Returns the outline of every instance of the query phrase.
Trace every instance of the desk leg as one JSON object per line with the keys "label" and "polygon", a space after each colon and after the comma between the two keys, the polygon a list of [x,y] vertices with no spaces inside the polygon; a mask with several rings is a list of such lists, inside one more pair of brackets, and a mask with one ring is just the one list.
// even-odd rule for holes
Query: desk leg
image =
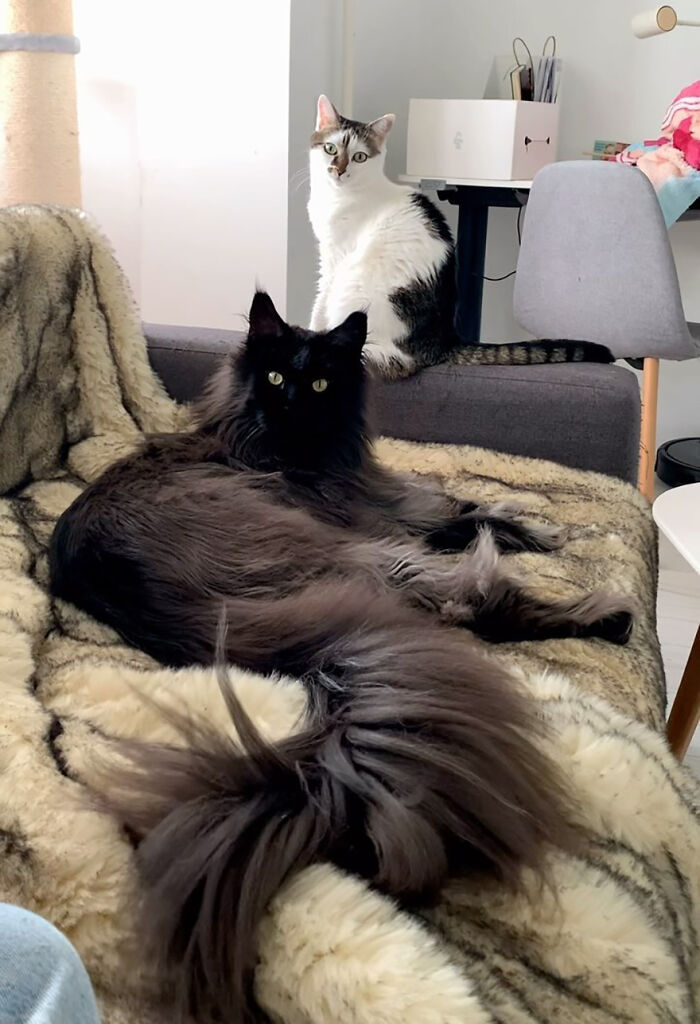
{"label": "desk leg", "polygon": [[679,689],[673,704],[667,725],[667,734],[672,751],[679,760],[683,760],[700,718],[700,627],[699,627],[685,668]]}
{"label": "desk leg", "polygon": [[474,206],[464,204],[459,207],[458,229],[456,247],[456,299],[454,325],[458,336],[465,345],[479,343],[481,335],[481,322],[488,214],[488,206]]}

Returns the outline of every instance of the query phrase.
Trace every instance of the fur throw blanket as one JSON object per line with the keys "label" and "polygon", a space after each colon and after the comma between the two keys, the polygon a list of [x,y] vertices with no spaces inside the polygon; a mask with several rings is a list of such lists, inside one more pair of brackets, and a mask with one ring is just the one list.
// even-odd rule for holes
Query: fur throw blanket
{"label": "fur throw blanket", "polygon": [[[590,639],[504,645],[493,653],[517,667],[552,729],[548,744],[575,791],[579,820],[589,837],[585,856],[553,858],[553,888],[514,896],[498,887],[455,877],[437,905],[411,917],[362,882],[324,864],[297,874],[273,901],[255,942],[260,956],[256,979],[259,1000],[273,1020],[293,1024],[605,1024],[692,1024],[699,1019],[700,816],[697,783],[672,759],[662,734],[664,686],[654,622],[656,579],[655,537],[647,504],[631,487],[610,478],[474,449],[380,441],[379,452],[393,466],[437,475],[457,494],[519,501],[533,516],[569,527],[569,539],[561,553],[518,555],[516,561],[543,595],[562,597],[602,584],[635,594],[643,604],[631,644],[623,649]],[[0,900],[24,905],[50,919],[71,938],[91,973],[106,1024],[166,1024],[153,998],[152,981],[140,967],[134,925],[138,888],[130,839],[88,795],[86,785],[99,759],[110,756],[107,736],[174,738],[147,696],[230,726],[212,673],[203,669],[165,670],[69,605],[52,601],[47,592],[46,545],[57,517],[84,484],[135,443],[143,432],[182,428],[189,414],[170,400],[149,367],[144,339],[122,274],[106,242],[84,216],[66,210],[24,207],[0,211],[0,840]],[[295,729],[306,699],[298,681],[255,676],[230,667],[236,692],[260,729],[272,739]]]}

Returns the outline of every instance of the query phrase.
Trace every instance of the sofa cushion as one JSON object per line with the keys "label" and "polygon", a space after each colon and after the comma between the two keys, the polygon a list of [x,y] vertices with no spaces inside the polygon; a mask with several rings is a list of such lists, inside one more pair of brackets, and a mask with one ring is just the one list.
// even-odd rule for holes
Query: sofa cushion
{"label": "sofa cushion", "polygon": [[440,365],[398,382],[377,382],[373,389],[373,402],[378,430],[389,436],[409,440],[476,445],[510,453],[553,460],[575,468],[596,470],[634,482],[637,474],[640,407],[639,390],[635,376],[623,367],[596,363],[575,363],[516,366],[462,366]]}

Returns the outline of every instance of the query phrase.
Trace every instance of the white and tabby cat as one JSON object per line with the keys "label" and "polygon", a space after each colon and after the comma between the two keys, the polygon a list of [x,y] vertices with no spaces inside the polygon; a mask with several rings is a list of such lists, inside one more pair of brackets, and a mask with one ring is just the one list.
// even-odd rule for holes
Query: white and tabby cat
{"label": "white and tabby cat", "polygon": [[551,342],[463,346],[454,330],[455,263],[453,238],[442,214],[423,194],[389,181],[384,171],[386,141],[395,119],[391,113],[367,123],[351,120],[340,114],[324,94],[318,100],[316,126],[311,138],[309,217],[319,245],[320,275],[310,326],[315,331],[329,330],[358,308],[367,310],[369,327],[365,358],[383,376],[404,376],[439,362],[516,364],[591,360],[607,362],[613,359],[607,349],[587,342]]}

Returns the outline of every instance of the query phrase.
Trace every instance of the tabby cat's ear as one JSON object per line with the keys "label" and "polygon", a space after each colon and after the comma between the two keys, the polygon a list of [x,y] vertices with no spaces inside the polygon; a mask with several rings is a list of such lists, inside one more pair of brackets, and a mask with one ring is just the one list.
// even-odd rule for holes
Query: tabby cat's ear
{"label": "tabby cat's ear", "polygon": [[367,128],[375,137],[381,146],[384,142],[395,122],[395,114],[389,113],[371,122],[366,125]]}
{"label": "tabby cat's ear", "polygon": [[285,327],[284,322],[279,315],[271,299],[267,293],[262,291],[257,291],[252,302],[249,314],[249,339],[262,337],[271,338],[277,338],[282,337]]}
{"label": "tabby cat's ear", "polygon": [[359,356],[367,337],[367,314],[361,310],[352,313],[338,326],[329,332],[327,336],[329,342],[333,345],[346,351],[354,352]]}
{"label": "tabby cat's ear", "polygon": [[317,108],[316,131],[322,131],[338,126],[340,115],[328,97],[323,94],[318,97]]}

